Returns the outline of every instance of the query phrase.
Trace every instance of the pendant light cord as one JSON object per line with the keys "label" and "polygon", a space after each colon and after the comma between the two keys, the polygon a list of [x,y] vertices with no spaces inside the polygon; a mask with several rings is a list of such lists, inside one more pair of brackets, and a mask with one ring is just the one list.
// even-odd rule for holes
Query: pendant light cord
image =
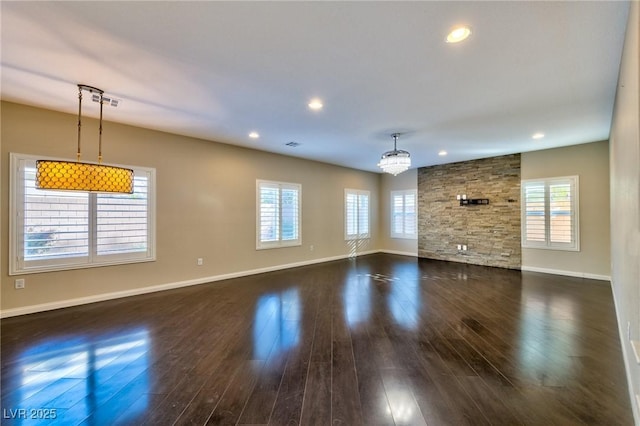
{"label": "pendant light cord", "polygon": [[94,87],[81,84],[78,84],[79,93],[78,97],[79,99],[78,106],[79,104],[78,113],[78,140],[77,157],[77,161],[80,162],[81,156],[81,122],[82,100],[82,90],[86,90],[91,93],[98,93],[99,95],[100,110],[99,125],[99,141],[98,164],[102,164],[102,135],[103,127],[102,123],[103,119],[103,96],[104,92],[100,89]]}
{"label": "pendant light cord", "polygon": [[82,97],[82,88],[79,84],[78,86],[79,94],[78,96],[79,100],[78,105],[79,103],[78,114],[78,134],[77,141],[78,139],[77,148],[77,161],[79,162],[81,158],[81,119]]}
{"label": "pendant light cord", "polygon": [[103,94],[101,91],[100,96],[100,110],[99,131],[99,145],[98,160],[98,164],[102,164],[102,132],[103,128],[102,124],[103,114]]}

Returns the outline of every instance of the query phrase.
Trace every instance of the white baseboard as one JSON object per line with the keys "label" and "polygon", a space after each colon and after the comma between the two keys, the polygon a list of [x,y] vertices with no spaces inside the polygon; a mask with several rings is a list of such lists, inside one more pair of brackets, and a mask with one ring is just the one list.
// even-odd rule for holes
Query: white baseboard
{"label": "white baseboard", "polygon": [[581,272],[561,270],[521,265],[521,269],[523,271],[536,272],[550,274],[566,276],[582,278],[598,280],[607,281],[612,281],[610,276],[594,274]]}
{"label": "white baseboard", "polygon": [[338,260],[346,259],[371,254],[378,253],[378,250],[366,251],[297,262],[231,273],[162,284],[122,291],[106,293],[102,294],[47,303],[33,305],[12,309],[0,310],[0,318],[5,318],[81,305],[138,295],[202,284],[270,272],[304,266]]}

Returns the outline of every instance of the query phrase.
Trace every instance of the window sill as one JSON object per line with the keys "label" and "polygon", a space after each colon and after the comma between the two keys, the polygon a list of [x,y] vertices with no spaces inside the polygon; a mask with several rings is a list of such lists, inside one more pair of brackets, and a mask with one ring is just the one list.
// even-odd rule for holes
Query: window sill
{"label": "window sill", "polygon": [[521,245],[522,250],[523,249],[533,249],[548,250],[557,251],[576,252],[580,252],[580,248],[578,247],[566,247],[568,248],[560,247],[539,246],[525,245]]}
{"label": "window sill", "polygon": [[155,262],[157,257],[153,256],[151,257],[139,258],[124,260],[110,261],[98,263],[84,263],[60,265],[55,265],[35,266],[9,271],[9,276],[15,276],[39,273],[85,269],[100,267],[121,265],[138,263]]}

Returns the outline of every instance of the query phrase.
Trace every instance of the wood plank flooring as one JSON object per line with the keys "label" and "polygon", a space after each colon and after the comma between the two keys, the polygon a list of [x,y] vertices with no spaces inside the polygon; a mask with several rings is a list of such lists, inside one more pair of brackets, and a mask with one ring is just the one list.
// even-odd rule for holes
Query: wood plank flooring
{"label": "wood plank flooring", "polygon": [[604,282],[380,254],[2,320],[1,328],[2,425],[134,425],[580,425],[633,425],[610,285]]}

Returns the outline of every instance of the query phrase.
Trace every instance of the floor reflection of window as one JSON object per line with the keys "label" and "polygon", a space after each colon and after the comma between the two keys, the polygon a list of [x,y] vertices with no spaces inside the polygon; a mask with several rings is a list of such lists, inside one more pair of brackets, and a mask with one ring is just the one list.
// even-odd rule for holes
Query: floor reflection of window
{"label": "floor reflection of window", "polygon": [[370,279],[368,275],[357,274],[354,272],[349,275],[343,291],[343,301],[347,322],[350,328],[356,328],[360,323],[365,322],[369,319],[371,312],[371,298]]}
{"label": "floor reflection of window", "polygon": [[[30,409],[49,408],[56,409],[55,423],[63,424],[78,423],[90,416],[99,424],[108,423],[119,417],[123,420],[135,420],[146,408],[146,396],[149,392],[148,387],[148,361],[149,339],[147,330],[137,330],[104,337],[62,339],[58,341],[50,341],[34,346],[23,353],[22,380],[19,408]],[[113,406],[124,407],[122,412],[113,412]],[[127,386],[135,388],[136,392],[127,392]],[[130,405],[133,409],[125,410]]]}
{"label": "floor reflection of window", "polygon": [[[267,360],[270,354],[276,355],[298,345],[301,315],[301,309],[298,289],[290,289],[280,293],[271,293],[261,296],[257,302],[253,334],[254,358]],[[272,354],[272,350],[277,351]]]}
{"label": "floor reflection of window", "polygon": [[391,291],[387,300],[388,305],[395,322],[402,327],[408,329],[415,329],[419,321],[419,311],[421,303],[420,281],[417,270],[414,265],[408,265],[408,268],[398,264],[394,269],[393,274],[395,280],[391,282]]}

